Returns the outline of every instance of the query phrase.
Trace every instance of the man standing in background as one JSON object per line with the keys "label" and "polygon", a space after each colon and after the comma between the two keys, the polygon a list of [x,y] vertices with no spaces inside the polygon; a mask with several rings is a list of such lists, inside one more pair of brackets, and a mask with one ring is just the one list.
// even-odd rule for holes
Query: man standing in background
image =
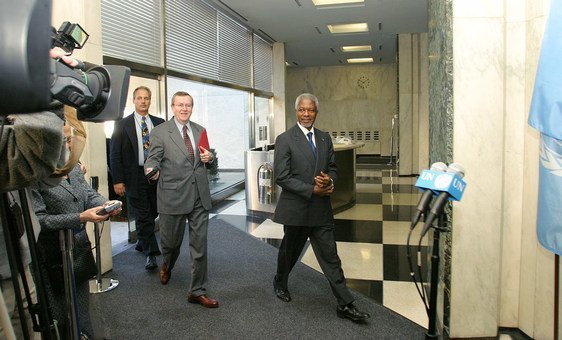
{"label": "man standing in background", "polygon": [[114,191],[120,196],[126,195],[128,202],[133,209],[138,240],[135,250],[145,253],[146,259],[145,269],[150,270],[157,268],[156,255],[161,255],[155,235],[155,219],[158,214],[156,198],[156,186],[149,183],[144,174],[144,163],[147,156],[150,143],[149,139],[150,133],[154,127],[165,121],[148,113],[151,102],[151,90],[143,85],[135,89],[133,93],[133,101],[135,108],[135,112],[120,121],[116,122],[110,144],[110,158],[111,170],[114,186]]}

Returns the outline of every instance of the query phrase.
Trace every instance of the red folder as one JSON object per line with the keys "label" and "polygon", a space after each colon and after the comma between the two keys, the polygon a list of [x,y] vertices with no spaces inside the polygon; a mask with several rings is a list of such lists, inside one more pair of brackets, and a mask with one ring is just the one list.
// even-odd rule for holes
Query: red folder
{"label": "red folder", "polygon": [[200,139],[198,145],[199,149],[200,148],[200,152],[204,152],[201,149],[202,148],[207,149],[205,150],[210,150],[210,148],[207,133],[206,129],[205,128],[200,137]]}

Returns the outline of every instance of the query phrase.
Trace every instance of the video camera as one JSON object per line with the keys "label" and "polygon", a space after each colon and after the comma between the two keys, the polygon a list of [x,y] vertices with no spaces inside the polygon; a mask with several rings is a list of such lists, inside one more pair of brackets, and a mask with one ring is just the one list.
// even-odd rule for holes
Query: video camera
{"label": "video camera", "polygon": [[102,66],[84,63],[75,68],[69,67],[61,61],[52,60],[49,56],[49,50],[54,47],[60,47],[70,55],[75,50],[83,47],[89,36],[79,24],[64,22],[57,31],[51,27],[50,22],[52,4],[50,0],[21,0],[16,3],[0,0],[2,4],[0,12],[0,20],[3,28],[0,32],[0,73],[4,77],[0,82],[0,93],[4,94],[0,106],[0,114],[35,112],[48,110],[54,99],[77,109],[78,117],[81,121],[99,122],[122,119],[129,84],[130,68],[113,65]]}

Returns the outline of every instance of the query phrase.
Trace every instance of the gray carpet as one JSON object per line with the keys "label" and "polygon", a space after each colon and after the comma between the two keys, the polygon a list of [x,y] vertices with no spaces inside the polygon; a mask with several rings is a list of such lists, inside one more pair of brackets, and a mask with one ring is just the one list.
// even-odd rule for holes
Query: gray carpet
{"label": "gray carpet", "polygon": [[210,219],[209,227],[209,284],[207,288],[210,296],[218,300],[220,305],[219,309],[208,309],[187,302],[190,275],[187,239],[183,243],[182,252],[167,286],[160,285],[158,271],[148,272],[144,269],[144,256],[132,248],[115,256],[113,260],[113,271],[108,275],[121,283],[117,288],[109,292],[91,295],[91,314],[97,339],[297,339],[322,338],[335,339],[425,339],[425,329],[356,292],[356,306],[372,315],[366,324],[358,324],[337,317],[335,312],[336,302],[323,275],[300,263],[293,269],[288,286],[294,300],[289,303],[281,302],[273,293],[272,282],[276,264],[277,249],[221,220]]}

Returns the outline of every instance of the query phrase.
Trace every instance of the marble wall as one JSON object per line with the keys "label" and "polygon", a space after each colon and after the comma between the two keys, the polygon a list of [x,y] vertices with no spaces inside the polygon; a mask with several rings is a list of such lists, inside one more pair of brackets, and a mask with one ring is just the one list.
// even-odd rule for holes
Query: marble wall
{"label": "marble wall", "polygon": [[517,327],[533,339],[551,339],[553,326],[553,255],[538,245],[536,238],[536,204],[538,177],[538,134],[528,127],[526,122],[542,34],[549,1],[516,0],[512,1],[494,0],[463,1],[459,0],[430,0],[429,42],[430,60],[430,161],[462,162],[466,169],[467,190],[462,201],[454,204],[452,210],[452,231],[445,243],[443,279],[445,284],[443,323],[450,338],[494,337],[500,327]]}
{"label": "marble wall", "polygon": [[390,139],[392,131],[392,117],[397,111],[397,73],[396,64],[369,65],[297,68],[287,68],[286,76],[286,126],[290,127],[296,123],[296,118],[294,110],[294,101],[299,94],[305,92],[313,93],[319,98],[320,108],[315,126],[325,131],[336,132],[379,131],[380,146],[376,149],[363,148],[358,149],[358,153],[379,153],[383,155],[390,155]]}

